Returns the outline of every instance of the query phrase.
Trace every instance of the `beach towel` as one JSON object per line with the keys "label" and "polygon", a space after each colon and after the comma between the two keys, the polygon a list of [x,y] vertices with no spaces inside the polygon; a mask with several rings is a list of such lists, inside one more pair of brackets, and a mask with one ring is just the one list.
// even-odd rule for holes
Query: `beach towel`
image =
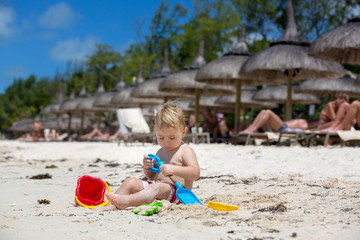
{"label": "beach towel", "polygon": [[353,127],[349,130],[342,130],[336,131],[336,132],[343,141],[356,140],[360,140],[360,132],[359,130],[355,130]]}
{"label": "beach towel", "polygon": [[122,109],[117,109],[117,114],[119,122],[119,126],[123,134],[130,132],[131,133],[150,133],[150,128],[145,119],[140,108],[126,108]]}

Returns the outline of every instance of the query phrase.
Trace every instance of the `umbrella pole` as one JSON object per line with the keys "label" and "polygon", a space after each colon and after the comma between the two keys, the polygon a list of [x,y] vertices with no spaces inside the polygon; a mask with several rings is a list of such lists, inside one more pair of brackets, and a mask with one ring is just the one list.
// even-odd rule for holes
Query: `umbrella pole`
{"label": "umbrella pole", "polygon": [[61,131],[60,124],[60,114],[56,114],[57,120],[57,124],[56,131],[59,132]]}
{"label": "umbrella pole", "polygon": [[244,130],[246,127],[246,123],[247,109],[249,109],[245,106],[244,105],[243,114],[243,124],[244,122],[243,126],[244,124]]}
{"label": "umbrella pole", "polygon": [[70,113],[68,113],[69,117],[68,122],[68,134],[70,137],[71,131],[71,126],[72,114]]}
{"label": "umbrella pole", "polygon": [[288,72],[288,78],[287,93],[286,110],[286,121],[287,121],[291,120],[292,116],[292,88],[293,74],[294,70],[293,69],[289,69]]}
{"label": "umbrella pole", "polygon": [[195,118],[196,126],[199,122],[199,107],[200,93],[198,88],[196,88],[195,91]]}
{"label": "umbrella pole", "polygon": [[97,115],[97,129],[100,130],[101,126],[101,112],[98,112]]}
{"label": "umbrella pole", "polygon": [[80,132],[80,136],[83,132],[84,118],[84,114],[85,113],[81,112],[81,121]]}
{"label": "umbrella pole", "polygon": [[238,131],[239,125],[240,116],[240,112],[241,94],[241,86],[242,84],[240,79],[236,79],[236,94],[235,111],[235,130]]}

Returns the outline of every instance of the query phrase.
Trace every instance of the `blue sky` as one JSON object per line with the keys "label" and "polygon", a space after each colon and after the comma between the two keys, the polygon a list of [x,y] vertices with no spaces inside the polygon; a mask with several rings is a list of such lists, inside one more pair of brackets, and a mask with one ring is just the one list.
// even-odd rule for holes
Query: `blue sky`
{"label": "blue sky", "polygon": [[[147,35],[154,11],[160,6],[161,0],[110,0],[106,1],[92,0],[63,1],[55,0],[0,0],[0,94],[4,93],[6,88],[13,83],[14,78],[21,78],[25,79],[33,73],[38,77],[54,77],[58,68],[61,74],[66,71],[67,62],[74,59],[83,60],[84,56],[93,52],[96,44],[104,44],[111,45],[114,50],[122,52],[127,49],[130,44],[138,41],[134,28],[137,19],[144,19],[147,23],[142,29],[142,35]],[[170,0],[170,4],[181,3],[186,7],[192,9],[192,0]]]}

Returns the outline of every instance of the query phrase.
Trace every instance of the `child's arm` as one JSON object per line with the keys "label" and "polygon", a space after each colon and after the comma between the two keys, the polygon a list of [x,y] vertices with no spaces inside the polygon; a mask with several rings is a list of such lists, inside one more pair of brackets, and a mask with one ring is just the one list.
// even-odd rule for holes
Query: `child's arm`
{"label": "child's arm", "polygon": [[143,168],[145,176],[150,180],[153,180],[155,177],[156,173],[152,172],[149,168],[153,167],[153,163],[147,155],[144,155],[143,160]]}
{"label": "child's arm", "polygon": [[188,146],[184,146],[182,149],[181,155],[182,159],[182,166],[169,164],[165,164],[160,167],[160,169],[164,176],[175,175],[185,179],[186,180],[197,180],[200,176],[200,169],[195,152]]}

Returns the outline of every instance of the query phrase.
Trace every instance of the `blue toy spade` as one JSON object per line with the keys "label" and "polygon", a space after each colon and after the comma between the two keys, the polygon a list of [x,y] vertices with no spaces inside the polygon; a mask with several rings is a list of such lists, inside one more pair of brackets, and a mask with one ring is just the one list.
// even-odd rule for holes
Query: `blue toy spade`
{"label": "blue toy spade", "polygon": [[[173,176],[168,176],[175,185],[177,190],[176,191],[176,196],[182,203],[187,204],[191,204],[198,203],[202,205],[203,205],[193,192],[183,187],[179,181],[175,182],[172,177]],[[157,156],[152,154],[148,154],[149,158],[156,161],[156,168],[154,167],[150,168],[150,170],[156,173],[160,173],[160,166],[164,164],[164,162],[159,160],[161,159]]]}

